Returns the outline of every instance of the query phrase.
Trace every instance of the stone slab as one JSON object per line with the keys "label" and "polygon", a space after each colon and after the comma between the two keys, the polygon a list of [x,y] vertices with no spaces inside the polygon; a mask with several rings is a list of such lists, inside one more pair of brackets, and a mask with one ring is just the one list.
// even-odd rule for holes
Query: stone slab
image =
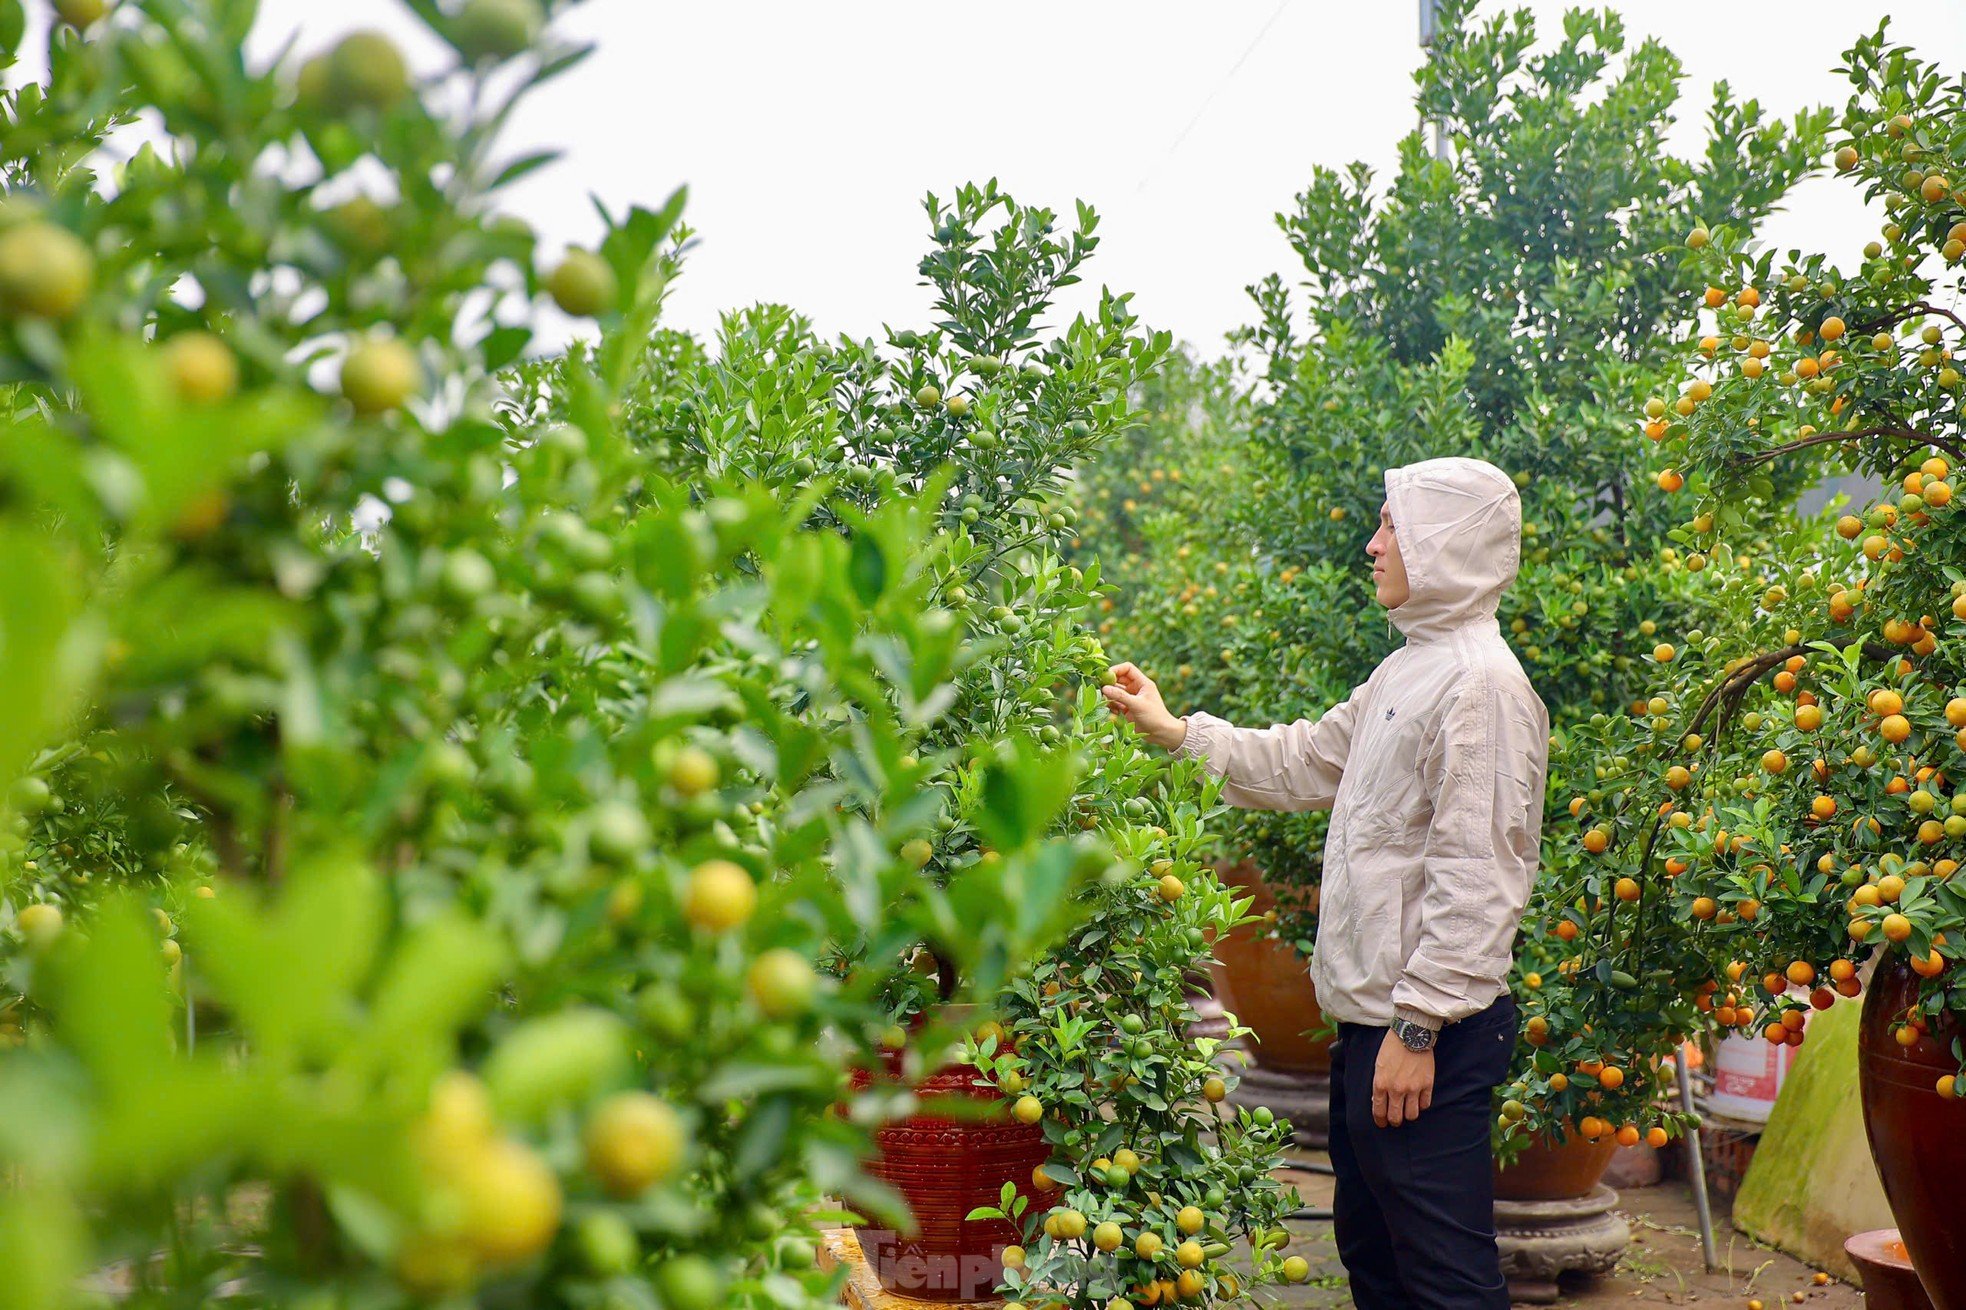
{"label": "stone slab", "polygon": [[890,1293],[882,1289],[861,1248],[855,1233],[849,1228],[823,1229],[818,1261],[823,1269],[844,1268],[848,1274],[841,1295],[841,1304],[852,1310],[996,1310],[1004,1304],[1000,1299],[978,1301],[946,1302],[926,1301]]}
{"label": "stone slab", "polygon": [[1843,1246],[1851,1235],[1895,1225],[1870,1157],[1861,1116],[1857,1064],[1857,1036],[1861,1003],[1843,1001],[1811,1018],[1807,1039],[1788,1073],[1733,1205],[1733,1224],[1755,1238],[1848,1280],[1857,1274]]}

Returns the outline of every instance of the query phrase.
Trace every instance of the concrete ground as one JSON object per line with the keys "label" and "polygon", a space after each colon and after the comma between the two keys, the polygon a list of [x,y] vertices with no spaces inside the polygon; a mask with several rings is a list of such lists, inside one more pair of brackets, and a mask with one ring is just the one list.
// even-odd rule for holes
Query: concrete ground
{"label": "concrete ground", "polygon": [[[1692,1194],[1684,1182],[1670,1181],[1622,1192],[1619,1207],[1634,1232],[1630,1250],[1613,1275],[1567,1287],[1563,1305],[1580,1310],[1609,1310],[1640,1306],[1746,1307],[1758,1298],[1768,1310],[1797,1303],[1818,1310],[1861,1310],[1864,1298],[1857,1288],[1832,1281],[1827,1287],[1814,1286],[1810,1267],[1735,1232],[1722,1215],[1716,1216],[1718,1272],[1704,1270]],[[1328,1222],[1296,1221],[1290,1225],[1296,1237],[1289,1250],[1310,1259],[1315,1275],[1309,1284],[1281,1291],[1279,1304],[1292,1307],[1333,1308],[1351,1306]],[[1296,1186],[1306,1206],[1330,1207],[1332,1183],[1328,1175],[1291,1170],[1282,1175]]]}

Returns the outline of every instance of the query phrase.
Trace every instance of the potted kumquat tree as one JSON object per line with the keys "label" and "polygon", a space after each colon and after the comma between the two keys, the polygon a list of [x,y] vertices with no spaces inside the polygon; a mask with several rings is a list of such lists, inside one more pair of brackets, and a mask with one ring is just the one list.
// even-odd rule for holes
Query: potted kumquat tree
{"label": "potted kumquat tree", "polygon": [[[1690,379],[1678,397],[1648,402],[1651,421],[1666,424],[1664,486],[1688,488],[1700,504],[1678,536],[1684,566],[1718,574],[1723,615],[1654,652],[1659,702],[1650,749],[1628,748],[1635,723],[1612,735],[1598,759],[1628,779],[1629,802],[1589,829],[1615,874],[1637,878],[1680,927],[1662,956],[1716,1024],[1791,1045],[1804,1040],[1806,1013],[1863,993],[1860,1069],[1869,1142],[1906,1245],[1936,1307],[1966,1306],[1966,1244],[1950,1201],[1966,1150],[1966,882],[1966,682],[1966,544],[1952,488],[1966,457],[1957,354],[1966,326],[1951,306],[1965,287],[1966,208],[1953,183],[1966,175],[1966,80],[1947,77],[1878,31],[1845,53],[1854,94],[1838,123],[1834,167],[1885,208],[1889,221],[1853,267],[1819,254],[1756,252],[1735,224],[1700,225],[1686,238],[1686,263],[1707,283]],[[1741,527],[1774,493],[1773,470],[1862,473],[1887,489],[1876,503],[1756,544]],[[1688,968],[1686,946],[1708,958],[1704,970]]]}

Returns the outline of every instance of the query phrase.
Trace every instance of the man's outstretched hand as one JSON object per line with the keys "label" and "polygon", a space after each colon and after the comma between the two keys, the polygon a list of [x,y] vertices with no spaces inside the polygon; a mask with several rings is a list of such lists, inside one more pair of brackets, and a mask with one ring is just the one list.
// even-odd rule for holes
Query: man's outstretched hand
{"label": "man's outstretched hand", "polygon": [[1180,747],[1186,736],[1187,724],[1168,710],[1155,683],[1133,664],[1127,661],[1110,667],[1113,683],[1101,688],[1109,709],[1116,716],[1128,721],[1146,738],[1164,750],[1172,751]]}

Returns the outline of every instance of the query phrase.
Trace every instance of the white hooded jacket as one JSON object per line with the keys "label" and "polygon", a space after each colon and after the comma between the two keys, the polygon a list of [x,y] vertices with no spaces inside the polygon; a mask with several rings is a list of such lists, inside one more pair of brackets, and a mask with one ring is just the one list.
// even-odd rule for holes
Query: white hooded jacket
{"label": "white hooded jacket", "polygon": [[1434,1028],[1480,1013],[1504,993],[1516,929],[1537,868],[1549,742],[1548,713],[1500,631],[1496,608],[1518,571],[1522,513],[1516,488],[1504,472],[1481,460],[1445,457],[1387,471],[1388,511],[1412,592],[1389,616],[1406,638],[1350,696],[1320,718],[1260,729],[1239,728],[1206,713],[1190,714],[1179,754],[1203,759],[1226,783],[1224,798],[1237,807],[1276,810],[1331,809],[1311,974],[1321,1010],[1338,1021],[1386,1027],[1396,1016]]}

